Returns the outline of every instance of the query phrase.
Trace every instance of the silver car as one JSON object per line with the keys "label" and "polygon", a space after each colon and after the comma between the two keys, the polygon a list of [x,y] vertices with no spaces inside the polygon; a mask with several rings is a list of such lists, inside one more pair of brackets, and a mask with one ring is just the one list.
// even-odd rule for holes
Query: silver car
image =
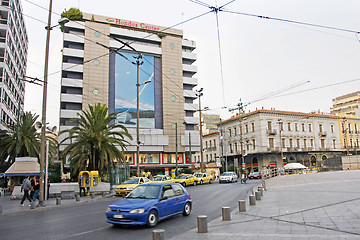
{"label": "silver car", "polygon": [[238,181],[238,177],[236,173],[234,172],[225,172],[220,176],[219,183],[230,182],[236,182]]}

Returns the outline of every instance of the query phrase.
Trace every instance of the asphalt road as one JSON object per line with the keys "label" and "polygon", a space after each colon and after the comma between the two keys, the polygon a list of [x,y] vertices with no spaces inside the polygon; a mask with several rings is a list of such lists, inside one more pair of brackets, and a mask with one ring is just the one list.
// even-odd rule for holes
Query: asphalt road
{"label": "asphalt road", "polygon": [[[118,199],[118,197],[101,199],[91,202],[65,207],[51,209],[44,211],[39,211],[29,212],[11,216],[0,217],[0,239],[35,239],[39,240],[46,239],[53,239],[57,240],[64,239],[85,239],[89,240],[122,239],[152,239],[152,229],[143,226],[137,227],[128,226],[116,227],[106,223],[105,210],[108,205]],[[190,193],[193,201],[193,207],[191,215],[186,217],[181,215],[170,218],[159,223],[154,229],[160,228],[165,230],[165,236],[169,238],[178,234],[183,233],[197,227],[197,215],[208,215],[208,222],[221,216],[221,208],[228,205],[232,209],[238,208],[238,200],[246,199],[247,191],[256,185],[260,184],[260,180],[252,180],[245,184],[236,183],[222,184],[217,183],[186,187],[189,193]]]}

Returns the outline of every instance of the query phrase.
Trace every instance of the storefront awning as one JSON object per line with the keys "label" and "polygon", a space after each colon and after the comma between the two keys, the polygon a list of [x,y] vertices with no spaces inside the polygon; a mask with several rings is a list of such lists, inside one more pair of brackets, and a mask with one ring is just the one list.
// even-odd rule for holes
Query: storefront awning
{"label": "storefront awning", "polygon": [[16,158],[15,162],[13,163],[5,173],[5,176],[38,176],[40,173],[40,166],[37,158],[24,157],[22,158]]}

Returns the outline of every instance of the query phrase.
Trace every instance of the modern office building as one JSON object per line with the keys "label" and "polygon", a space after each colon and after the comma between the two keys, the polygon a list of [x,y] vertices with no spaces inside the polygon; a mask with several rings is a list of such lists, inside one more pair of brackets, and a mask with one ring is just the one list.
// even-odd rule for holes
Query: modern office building
{"label": "modern office building", "polygon": [[223,160],[225,165],[234,165],[236,170],[241,164],[246,164],[247,172],[258,171],[264,168],[282,168],[286,163],[297,162],[311,168],[324,166],[322,161],[338,156],[343,152],[340,147],[339,128],[338,121],[339,117],[334,114],[290,112],[288,111],[268,110],[262,109],[247,113],[240,114],[219,123],[220,139],[223,149]]}
{"label": "modern office building", "polygon": [[28,38],[23,17],[21,4],[19,0],[1,0],[0,3],[0,129],[8,129],[9,125],[15,123],[17,118],[22,116],[24,105],[25,82],[21,80],[25,78],[26,68],[28,45]]}
{"label": "modern office building", "polygon": [[332,100],[333,107],[331,109],[331,113],[336,113],[340,115],[348,114],[352,115],[356,115],[360,116],[360,90],[356,92],[351,93],[341,96],[340,96]]}
{"label": "modern office building", "polygon": [[[193,115],[198,109],[198,105],[193,102],[197,97],[194,88],[198,82],[194,75],[197,71],[197,67],[193,64],[196,60],[195,42],[183,38],[183,31],[145,23],[83,13],[83,21],[71,21],[65,25],[63,40],[63,55],[60,106],[60,130],[72,127],[65,124],[67,120],[75,117],[90,105],[97,103],[107,104],[110,112],[117,112],[117,117],[116,121],[126,126],[134,139],[130,143],[125,154],[125,158],[133,170],[137,167],[136,158],[137,147],[136,143],[137,115],[137,77],[139,77],[139,124],[140,152],[139,157],[141,170],[163,171],[167,168],[173,168],[176,164],[176,154],[179,167],[186,167],[190,164],[189,157],[190,143],[192,153],[200,150],[200,135],[195,126],[199,124],[199,119]],[[136,60],[140,53],[142,57],[139,62],[140,69],[138,74]],[[65,145],[61,145],[60,150],[64,149]]]}

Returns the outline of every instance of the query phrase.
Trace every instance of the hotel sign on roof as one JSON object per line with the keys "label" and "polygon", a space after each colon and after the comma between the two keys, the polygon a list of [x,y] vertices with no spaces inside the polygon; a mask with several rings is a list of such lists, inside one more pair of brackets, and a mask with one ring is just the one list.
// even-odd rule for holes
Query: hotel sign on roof
{"label": "hotel sign on roof", "polygon": [[113,25],[117,25],[120,27],[133,28],[131,29],[137,30],[155,32],[160,32],[173,35],[181,36],[183,35],[182,30],[175,29],[173,28],[169,28],[153,25],[140,22],[136,22],[134,21],[108,17],[97,15],[87,13],[83,13],[83,17],[85,20],[99,22],[105,23]]}

